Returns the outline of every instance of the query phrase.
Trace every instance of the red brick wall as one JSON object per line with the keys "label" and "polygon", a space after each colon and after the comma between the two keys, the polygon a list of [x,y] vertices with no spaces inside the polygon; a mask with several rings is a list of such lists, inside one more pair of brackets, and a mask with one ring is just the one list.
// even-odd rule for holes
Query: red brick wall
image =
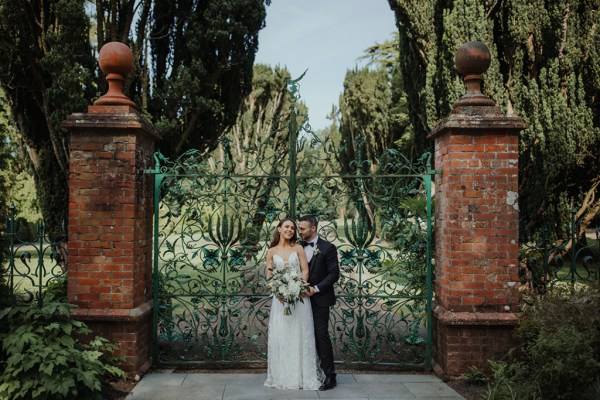
{"label": "red brick wall", "polygon": [[493,131],[464,135],[451,132],[437,137],[435,147],[435,168],[444,172],[436,177],[436,300],[449,311],[497,312],[516,311],[518,300],[517,284],[518,280],[518,215],[516,195],[518,191],[518,137],[515,132]]}
{"label": "red brick wall", "polygon": [[128,374],[143,373],[150,367],[150,360],[152,337],[152,319],[149,313],[147,317],[141,320],[127,321],[86,321],[86,323],[93,332],[90,339],[96,336],[102,336],[119,345],[117,354],[123,358],[123,363],[119,366]]}
{"label": "red brick wall", "polygon": [[74,317],[84,321],[92,327],[95,335],[101,335],[119,344],[119,354],[125,357],[124,369],[129,372],[139,371],[147,366],[150,355],[152,304],[152,245],[153,177],[144,172],[152,167],[155,136],[136,111],[127,106],[89,106],[88,114],[71,114],[64,125],[70,129],[69,214],[69,265],[68,296],[69,302],[78,306],[73,313]]}
{"label": "red brick wall", "polygon": [[149,177],[144,174],[143,160],[136,159],[136,153],[151,153],[150,139],[134,134],[119,136],[94,133],[75,133],[71,135],[71,147],[69,193],[69,302],[84,308],[133,308],[150,298],[151,290],[150,276],[152,243],[151,226],[152,210],[147,207],[151,204],[152,189]]}
{"label": "red brick wall", "polygon": [[514,324],[500,325],[454,325],[434,319],[434,331],[436,332],[434,346],[434,357],[438,365],[443,367],[442,375],[457,377],[464,373],[469,371],[469,367],[474,366],[487,373],[491,372],[488,360],[497,360],[505,358],[508,349],[514,348],[517,343],[513,337]]}
{"label": "red brick wall", "polygon": [[433,313],[433,360],[436,374],[456,377],[468,371],[471,365],[487,371],[489,367],[488,360],[503,358],[515,344],[512,332],[518,321],[518,159],[518,132],[526,126],[519,117],[503,115],[485,96],[480,95],[470,101],[467,95],[450,116],[439,124],[429,137],[435,139],[435,169],[442,172],[436,176],[435,213],[436,226],[435,273],[435,301]]}

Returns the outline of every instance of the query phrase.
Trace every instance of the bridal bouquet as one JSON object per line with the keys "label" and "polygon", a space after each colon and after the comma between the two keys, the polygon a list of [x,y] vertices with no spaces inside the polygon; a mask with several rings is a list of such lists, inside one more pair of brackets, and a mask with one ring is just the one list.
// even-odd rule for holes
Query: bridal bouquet
{"label": "bridal bouquet", "polygon": [[287,268],[274,268],[271,276],[267,280],[267,285],[271,292],[272,297],[276,297],[280,300],[284,302],[284,315],[291,315],[291,305],[298,301],[303,302],[304,300],[300,293],[306,291],[309,285],[303,281],[302,276],[300,272],[293,271],[286,267]]}

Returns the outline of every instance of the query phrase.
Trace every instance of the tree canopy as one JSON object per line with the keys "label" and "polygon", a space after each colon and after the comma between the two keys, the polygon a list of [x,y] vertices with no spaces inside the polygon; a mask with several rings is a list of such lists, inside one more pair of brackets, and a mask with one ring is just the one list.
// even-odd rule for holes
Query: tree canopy
{"label": "tree canopy", "polygon": [[33,173],[44,219],[54,228],[59,226],[67,204],[68,144],[67,132],[59,126],[71,112],[83,112],[92,99],[103,93],[106,83],[96,67],[96,52],[107,41],[120,41],[129,45],[134,52],[135,69],[128,78],[129,95],[152,122],[163,139],[159,146],[166,155],[178,154],[191,147],[208,150],[216,147],[218,137],[235,122],[241,102],[251,90],[252,68],[258,45],[258,32],[264,25],[268,0],[96,0],[93,5],[83,0],[54,0],[35,2],[19,0],[1,3],[0,11],[0,86],[4,89]]}
{"label": "tree canopy", "polygon": [[[339,140],[349,140],[359,133],[365,135],[371,158],[386,147],[395,146],[414,159],[433,146],[426,138],[437,122],[448,115],[455,100],[464,93],[464,86],[454,68],[454,57],[457,47],[468,40],[482,40],[492,51],[492,63],[485,77],[485,90],[506,112],[521,115],[529,126],[520,136],[520,206],[524,232],[532,233],[546,221],[556,221],[555,230],[560,229],[563,211],[571,204],[578,206],[578,216],[587,224],[600,214],[600,159],[596,154],[600,146],[599,107],[600,75],[599,38],[600,3],[596,0],[537,0],[526,2],[483,0],[388,0],[397,22],[398,38],[370,47],[365,54],[375,63],[369,68],[348,71],[340,104]],[[103,44],[114,39],[127,43],[134,51],[135,69],[128,79],[129,95],[164,138],[159,147],[164,154],[173,157],[192,147],[210,154],[224,133],[239,141],[250,140],[266,119],[250,115],[276,99],[267,100],[251,95],[254,57],[258,47],[258,32],[264,25],[269,0],[62,0],[32,2],[20,0],[0,3],[0,86],[4,91],[18,135],[19,144],[34,175],[40,207],[46,221],[56,228],[63,218],[67,201],[68,144],[67,132],[59,126],[68,114],[84,110],[91,100],[104,92],[106,84],[96,65],[96,53]],[[275,83],[273,74],[258,65],[254,72]],[[278,96],[277,91],[269,89],[260,96]]]}
{"label": "tree canopy", "polygon": [[403,87],[399,67],[399,56],[397,34],[393,39],[378,43],[365,50],[365,54],[362,58],[371,60],[367,66],[347,71],[344,81],[342,94],[339,99],[339,111],[340,117],[339,128],[342,144],[347,150],[339,156],[342,167],[347,166],[350,161],[356,158],[355,150],[351,145],[359,135],[365,138],[365,144],[366,156],[376,165],[377,158],[386,150],[390,148],[397,148],[414,159],[421,155],[413,153],[412,129],[408,120],[407,100]]}
{"label": "tree canopy", "polygon": [[492,54],[492,62],[485,78],[485,92],[508,113],[517,113],[530,126],[520,134],[520,205],[522,228],[525,235],[533,232],[545,223],[553,224],[556,231],[561,230],[565,210],[571,202],[576,207],[584,229],[594,217],[600,214],[600,159],[597,155],[600,144],[600,114],[599,110],[600,78],[600,2],[592,0],[537,0],[525,2],[478,0],[428,0],[416,2],[408,0],[387,0],[395,14],[399,33],[401,70],[417,147],[432,148],[425,137],[437,123],[449,114],[452,104],[465,90],[453,67],[456,49],[467,40],[478,40],[487,44]]}

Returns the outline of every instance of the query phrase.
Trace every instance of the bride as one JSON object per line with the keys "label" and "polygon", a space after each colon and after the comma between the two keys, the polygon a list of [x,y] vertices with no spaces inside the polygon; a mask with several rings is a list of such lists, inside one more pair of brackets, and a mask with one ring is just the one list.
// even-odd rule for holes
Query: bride
{"label": "bride", "polygon": [[[273,298],[269,319],[268,338],[268,364],[267,377],[264,386],[280,389],[293,389],[318,390],[323,380],[323,374],[318,365],[314,333],[313,318],[310,301],[308,297],[302,302],[297,302],[291,307],[292,315],[284,315],[284,305],[278,298]],[[279,222],[266,255],[266,277],[270,277],[273,269],[288,267],[297,271],[301,271],[304,281],[308,281],[309,268],[303,247],[296,243],[297,237],[297,225],[292,219],[286,218]]]}

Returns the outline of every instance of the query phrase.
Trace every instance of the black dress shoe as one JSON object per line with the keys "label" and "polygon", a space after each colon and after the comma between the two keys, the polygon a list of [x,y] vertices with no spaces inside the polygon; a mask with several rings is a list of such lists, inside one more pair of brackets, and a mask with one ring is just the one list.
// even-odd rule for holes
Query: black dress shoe
{"label": "black dress shoe", "polygon": [[324,391],[332,389],[337,386],[336,376],[327,376],[325,380],[318,390],[323,391]]}

